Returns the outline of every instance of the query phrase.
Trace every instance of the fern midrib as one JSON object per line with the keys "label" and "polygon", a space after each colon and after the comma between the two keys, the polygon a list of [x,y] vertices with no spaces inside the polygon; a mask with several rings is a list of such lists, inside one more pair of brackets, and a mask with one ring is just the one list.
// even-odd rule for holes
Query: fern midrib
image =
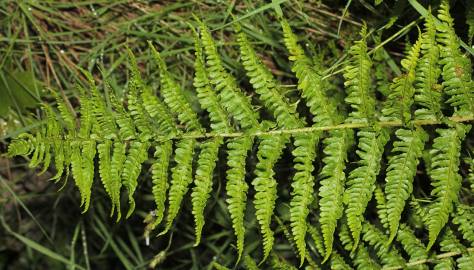
{"label": "fern midrib", "polygon": [[[327,131],[341,129],[360,129],[374,126],[385,127],[403,127],[404,123],[399,120],[394,120],[392,121],[381,121],[369,123],[345,123],[336,125],[320,126],[312,126],[303,128],[287,129],[277,129],[265,131],[259,131],[219,133],[213,132],[202,133],[196,132],[187,132],[170,137],[155,136],[154,142],[159,143],[169,140],[174,140],[190,138],[199,139],[218,137],[230,138],[247,136],[258,137],[268,135],[289,134],[312,133],[316,131]],[[442,125],[446,124],[446,121],[427,119],[420,119],[411,121],[412,126]],[[57,139],[68,142],[81,141],[91,141],[89,140],[101,141],[106,140],[106,138],[97,136],[94,138],[86,138],[68,136],[68,138],[64,138],[58,137]],[[461,123],[474,121],[474,116],[453,116],[445,118],[452,122]],[[134,141],[134,139],[127,140],[119,140],[128,143]]]}

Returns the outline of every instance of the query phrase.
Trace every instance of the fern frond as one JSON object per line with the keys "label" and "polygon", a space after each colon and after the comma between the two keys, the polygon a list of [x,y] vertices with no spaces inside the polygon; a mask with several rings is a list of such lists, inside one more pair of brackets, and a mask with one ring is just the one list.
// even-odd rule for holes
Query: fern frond
{"label": "fern frond", "polygon": [[358,245],[356,253],[355,253],[353,261],[354,261],[354,264],[358,270],[375,270],[382,269],[382,267],[370,256],[369,252],[366,247],[362,244],[361,244],[359,245]]}
{"label": "fern frond", "polygon": [[[427,259],[429,255],[424,244],[416,237],[413,231],[410,227],[405,224],[401,224],[397,233],[397,240],[403,247],[403,248],[410,257],[410,262],[412,262]],[[425,266],[424,269],[428,269]]]}
{"label": "fern frond", "polygon": [[192,199],[193,213],[196,225],[195,226],[195,234],[196,236],[195,247],[200,243],[202,230],[205,221],[204,216],[204,209],[212,191],[212,184],[214,168],[215,168],[218,157],[219,146],[223,143],[223,138],[214,138],[202,143],[200,147],[201,151],[198,158],[198,162],[194,180],[195,186],[192,191],[191,195]]}
{"label": "fern frond", "polygon": [[232,226],[237,240],[238,261],[240,260],[244,245],[245,228],[244,227],[244,220],[247,198],[248,185],[245,180],[245,173],[246,175],[245,164],[247,154],[252,148],[254,138],[246,136],[232,139],[227,143],[228,160],[227,164],[229,168],[227,171],[227,179],[226,188],[228,208],[232,222]]}
{"label": "fern frond", "polygon": [[340,256],[337,252],[333,251],[331,257],[331,269],[336,270],[347,270],[354,269],[346,263],[341,255]]}
{"label": "fern frond", "polygon": [[155,160],[151,167],[152,181],[152,192],[154,199],[156,207],[154,214],[155,219],[152,225],[151,230],[155,228],[162,221],[164,214],[165,207],[166,195],[168,188],[168,172],[170,160],[170,157],[172,153],[172,141],[166,141],[161,144],[155,146],[155,152],[154,154]]}
{"label": "fern frond", "polygon": [[291,194],[292,196],[290,203],[290,215],[291,227],[295,242],[301,259],[300,264],[303,264],[306,251],[306,244],[305,239],[307,227],[307,223],[306,219],[309,213],[309,207],[313,200],[314,177],[312,173],[314,169],[313,162],[316,156],[316,147],[319,141],[320,133],[310,133],[308,134],[301,134],[294,137],[294,150],[292,151],[294,164],[296,171],[291,184],[292,188]]}
{"label": "fern frond", "polygon": [[387,229],[389,225],[387,213],[387,205],[382,188],[381,189],[380,185],[376,185],[376,187],[374,191],[374,197],[376,201],[377,205],[376,206],[377,211],[377,215],[380,221],[380,222],[384,229]]}
{"label": "fern frond", "polygon": [[458,199],[458,192],[461,186],[461,177],[458,172],[461,143],[470,127],[459,124],[456,128],[438,129],[435,131],[440,135],[434,139],[433,148],[430,152],[432,159],[431,170],[428,172],[432,180],[431,184],[433,188],[431,195],[435,197],[435,202],[430,206],[428,222],[429,240],[428,249],[430,249],[435,242],[438,235],[441,230],[447,222],[449,215],[453,209],[453,205]]}
{"label": "fern frond", "polygon": [[219,99],[226,110],[237,122],[243,129],[248,129],[258,127],[259,125],[258,119],[259,119],[258,111],[254,110],[251,104],[249,97],[244,95],[240,89],[234,77],[230,73],[226,71],[218,53],[215,43],[206,25],[199,21],[201,41],[205,51],[207,70],[211,83],[217,92]]}
{"label": "fern frond", "polygon": [[245,269],[250,270],[259,270],[259,269],[255,261],[248,255],[247,255],[245,256],[244,257],[244,263]]}
{"label": "fern frond", "polygon": [[415,87],[416,93],[414,99],[416,104],[420,107],[415,112],[415,119],[439,119],[442,117],[441,106],[441,85],[438,84],[438,80],[441,70],[438,64],[439,54],[439,47],[436,41],[436,28],[434,18],[433,16],[427,16],[425,19],[425,29],[421,38],[421,54],[422,56],[417,65]]}
{"label": "fern frond", "polygon": [[106,140],[102,142],[97,144],[97,148],[99,167],[99,171],[100,179],[102,183],[107,194],[111,200],[112,204],[111,215],[112,216],[116,207],[114,198],[120,197],[120,190],[113,189],[116,187],[115,182],[121,180],[118,178],[113,178],[111,171],[111,151],[113,143],[110,139],[106,139]]}
{"label": "fern frond", "polygon": [[[258,147],[257,156],[258,160],[255,172],[256,178],[251,182],[256,192],[254,200],[254,204],[256,212],[256,217],[260,225],[260,230],[263,237],[263,245],[264,253],[262,261],[264,261],[269,255],[273,245],[274,239],[273,232],[270,226],[277,196],[277,183],[274,177],[273,167],[280,157],[285,146],[289,139],[287,135],[280,135],[276,136],[262,137]],[[297,247],[301,242],[296,241]],[[302,244],[305,245],[304,238]],[[305,254],[303,253],[303,259]]]}
{"label": "fern frond", "polygon": [[453,221],[454,224],[458,225],[459,230],[462,234],[463,238],[467,241],[473,246],[474,246],[474,211],[471,206],[469,206],[464,204],[460,204],[458,205],[457,206],[457,210],[452,221]]}
{"label": "fern frond", "polygon": [[153,57],[155,61],[158,66],[160,72],[161,92],[160,90],[161,95],[171,111],[176,115],[181,124],[185,126],[188,131],[202,132],[203,130],[196,114],[192,109],[192,107],[189,102],[186,98],[183,91],[176,81],[172,77],[167,68],[166,64],[162,58],[160,54],[149,40],[149,46],[152,52]]}
{"label": "fern frond", "polygon": [[356,134],[359,139],[357,154],[360,158],[358,162],[359,166],[351,171],[348,178],[346,191],[344,194],[344,201],[347,206],[346,211],[348,224],[355,242],[353,246],[353,251],[357,246],[362,228],[362,223],[364,219],[363,215],[368,204],[372,196],[372,193],[375,188],[375,181],[380,169],[380,163],[385,145],[389,138],[389,133],[387,129],[374,130],[374,129],[367,128],[361,130]]}
{"label": "fern frond", "polygon": [[324,140],[324,154],[326,155],[323,159],[324,166],[320,174],[320,183],[319,196],[320,216],[319,221],[321,224],[321,228],[324,239],[325,251],[326,256],[323,261],[325,261],[331,256],[335,230],[339,219],[343,213],[343,196],[346,177],[345,173],[345,169],[347,158],[347,153],[353,142],[353,130],[334,130],[329,133],[329,137]]}
{"label": "fern frond", "polygon": [[307,231],[313,240],[314,243],[317,251],[323,258],[325,256],[324,241],[320,231],[319,228],[315,227],[309,223],[308,222]]}
{"label": "fern frond", "polygon": [[56,101],[56,107],[58,110],[64,125],[67,131],[71,133],[75,132],[76,128],[75,116],[74,114],[69,108],[66,104],[63,98],[54,91],[51,91],[52,94]]}
{"label": "fern frond", "polygon": [[285,128],[295,128],[304,126],[305,123],[299,119],[295,106],[290,105],[288,99],[280,93],[284,92],[279,87],[278,83],[273,76],[268,68],[262,62],[251,45],[245,33],[237,25],[238,40],[240,48],[242,62],[252,85],[266,109],[272,113],[276,121],[278,126]]}
{"label": "fern frond", "polygon": [[349,114],[348,122],[359,122],[366,123],[371,122],[375,115],[375,100],[372,91],[370,87],[371,83],[371,72],[372,62],[367,52],[366,34],[367,28],[365,23],[360,33],[362,39],[354,42],[356,43],[349,49],[350,59],[349,64],[345,66],[343,75],[345,80],[344,84],[348,93],[345,102],[351,105],[352,110]]}
{"label": "fern frond", "polygon": [[392,156],[389,159],[389,164],[387,168],[385,191],[387,202],[387,216],[389,223],[390,236],[389,243],[395,238],[402,213],[404,209],[406,200],[409,198],[413,190],[413,180],[416,174],[417,166],[423,151],[424,145],[429,136],[420,127],[414,130],[398,129],[395,133],[398,139],[393,144]]}
{"label": "fern frond", "polygon": [[471,192],[473,192],[474,194],[474,158],[468,158],[470,159],[466,159],[466,163],[470,164],[469,165],[469,169],[467,177],[466,177],[468,182],[470,185]]}
{"label": "fern frond", "polygon": [[460,50],[460,42],[454,30],[454,21],[449,12],[449,1],[443,0],[440,5],[438,17],[442,24],[439,25],[438,30],[438,41],[440,44],[440,54],[441,58],[440,62],[443,66],[442,71],[444,92],[449,96],[447,103],[451,104],[455,109],[454,115],[474,115],[474,83],[471,78],[472,71],[470,58],[463,55]]}
{"label": "fern frond", "polygon": [[129,204],[130,204],[126,217],[127,219],[132,214],[135,208],[135,202],[133,196],[136,188],[138,184],[138,177],[141,171],[141,167],[142,163],[148,159],[148,154],[149,142],[133,141],[130,144],[128,151],[128,154],[123,165],[122,174],[121,172],[122,185],[127,189],[128,193]]}
{"label": "fern frond", "polygon": [[406,58],[401,61],[401,64],[405,71],[405,73],[395,78],[390,86],[390,92],[382,110],[383,117],[382,119],[390,121],[399,120],[406,124],[411,118],[411,106],[413,103],[413,96],[415,93],[414,83],[415,79],[415,70],[419,57],[422,39],[420,36],[414,45],[413,45]]}
{"label": "fern frond", "polygon": [[228,132],[232,130],[232,128],[229,122],[229,117],[219,102],[218,96],[216,94],[212,89],[206,69],[202,46],[197,33],[195,39],[195,60],[194,64],[195,72],[193,83],[197,93],[197,97],[203,109],[207,110],[209,112],[210,124],[211,130],[217,132]]}
{"label": "fern frond", "polygon": [[145,88],[141,93],[141,99],[143,103],[143,107],[148,114],[151,119],[155,120],[157,124],[157,128],[160,132],[162,134],[168,137],[172,137],[179,134],[179,130],[178,130],[174,121],[174,117],[165,105],[161,101],[158,97],[153,94],[150,88]]}
{"label": "fern frond", "polygon": [[304,51],[297,42],[297,38],[291,29],[287,21],[283,19],[280,21],[283,31],[285,45],[291,55],[287,58],[293,62],[292,70],[295,74],[298,80],[298,88],[301,92],[301,96],[305,99],[307,105],[312,115],[314,125],[319,126],[329,125],[333,124],[333,116],[336,112],[336,105],[325,94],[323,90],[323,82],[321,76],[321,72],[313,66],[313,61],[305,55]]}
{"label": "fern frond", "polygon": [[92,131],[95,133],[105,134],[102,136],[106,139],[115,139],[117,136],[117,128],[113,114],[110,108],[106,104],[95,83],[93,76],[88,71],[82,70],[83,74],[85,75],[88,80],[89,84],[89,88],[91,92],[92,108],[93,117],[95,118],[95,123],[97,123],[93,125],[94,130]]}
{"label": "fern frond", "polygon": [[110,175],[111,179],[110,190],[112,205],[112,211],[114,205],[117,212],[117,222],[121,217],[120,196],[120,192],[122,185],[121,176],[124,168],[124,164],[127,158],[126,153],[126,146],[123,142],[115,141],[112,148],[112,154],[110,164]]}
{"label": "fern frond", "polygon": [[87,211],[89,207],[91,194],[91,188],[93,183],[94,175],[94,159],[96,152],[96,142],[93,140],[89,140],[82,142],[75,142],[71,144],[72,150],[71,161],[72,171],[76,185],[80,191],[81,197],[81,205],[83,208],[83,213]]}
{"label": "fern frond", "polygon": [[194,151],[196,140],[194,139],[182,139],[177,142],[175,150],[175,159],[176,165],[171,170],[171,184],[168,196],[168,211],[165,229],[158,235],[162,235],[168,232],[172,225],[174,220],[178,214],[183,199],[189,188],[189,186],[192,182],[192,167]]}
{"label": "fern frond", "polygon": [[[466,270],[471,269],[474,262],[474,255],[472,252],[468,252],[464,246],[460,242],[456,237],[451,229],[447,228],[441,238],[440,245],[440,250],[444,252],[453,252],[463,254],[456,260],[458,268],[456,269]],[[436,265],[435,269],[454,269],[454,263],[451,257],[441,259],[441,262]],[[451,265],[451,268],[446,267]]]}
{"label": "fern frond", "polygon": [[373,225],[366,221],[363,226],[363,240],[375,249],[377,255],[380,259],[384,267],[405,266],[405,261],[398,251],[394,246],[388,248],[387,243],[388,239],[386,235],[381,231]]}
{"label": "fern frond", "polygon": [[115,111],[115,120],[117,124],[119,127],[119,135],[120,139],[124,140],[128,140],[132,139],[137,138],[135,126],[130,115],[125,109],[123,105],[117,98],[115,95],[110,95],[111,104]]}

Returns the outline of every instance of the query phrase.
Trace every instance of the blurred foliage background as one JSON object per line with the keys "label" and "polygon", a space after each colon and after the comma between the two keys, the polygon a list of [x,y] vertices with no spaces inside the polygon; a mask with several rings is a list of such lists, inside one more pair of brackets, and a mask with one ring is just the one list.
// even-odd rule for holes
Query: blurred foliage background
{"label": "blurred foliage background", "polygon": [[[193,70],[193,39],[189,25],[194,23],[193,14],[203,19],[212,31],[227,67],[237,78],[243,78],[243,69],[238,62],[238,51],[233,34],[232,23],[239,20],[266,63],[291,92],[296,89],[282,41],[282,33],[273,9],[274,4],[281,4],[284,14],[310,53],[317,57],[319,51],[326,51],[333,56],[325,60],[331,76],[339,74],[348,47],[365,21],[373,31],[374,44],[385,47],[384,54],[375,56],[387,67],[387,74],[397,74],[400,57],[421,26],[420,15],[412,4],[437,6],[440,1],[376,0],[310,0],[306,1],[288,0],[271,1],[233,0],[148,1],[108,0],[65,1],[59,0],[0,0],[0,153],[6,152],[6,146],[11,137],[39,125],[39,102],[54,103],[51,90],[69,99],[73,109],[76,104],[78,95],[75,85],[87,83],[77,68],[82,67],[94,73],[98,82],[107,79],[116,93],[122,93],[128,77],[125,49],[129,47],[137,57],[146,80],[152,85],[156,84],[158,71],[152,65],[146,43],[150,39],[160,49],[174,75],[186,89],[191,89]],[[109,207],[106,195],[100,183],[95,185],[92,206],[87,214],[81,214],[77,190],[65,180],[57,186],[50,182],[51,173],[40,174],[27,168],[27,162],[20,158],[12,160],[0,155],[0,269],[146,269],[153,265],[160,269],[209,269],[214,261],[226,265],[233,265],[235,258],[234,240],[224,198],[213,192],[213,204],[207,208],[212,214],[206,224],[202,245],[193,248],[193,221],[189,201],[180,215],[180,221],[170,235],[151,239],[148,246],[143,236],[144,228],[143,219],[153,207],[149,183],[142,181],[137,192],[137,215],[128,220],[115,223],[108,215]],[[453,1],[452,10],[458,35],[467,43],[471,44],[473,34],[468,31],[469,18],[474,22],[473,1]],[[275,247],[281,259],[295,258],[291,247],[283,235]],[[247,248],[258,249],[260,237],[256,231],[248,231]],[[248,223],[256,223],[253,215],[248,214]],[[240,84],[249,89],[247,81],[241,80]],[[222,177],[225,171],[221,169],[216,173]],[[276,172],[283,177],[289,172]],[[284,227],[280,227],[280,236],[284,234]]]}

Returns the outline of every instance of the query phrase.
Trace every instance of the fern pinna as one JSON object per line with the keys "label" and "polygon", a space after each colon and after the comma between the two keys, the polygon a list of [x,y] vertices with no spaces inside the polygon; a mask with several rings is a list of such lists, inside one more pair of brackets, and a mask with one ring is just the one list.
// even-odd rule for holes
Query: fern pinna
{"label": "fern pinna", "polygon": [[[250,270],[258,267],[253,258],[258,258],[272,267],[286,267],[273,249],[282,230],[299,258],[299,266],[320,264],[335,269],[425,268],[425,263],[436,263],[439,270],[456,263],[461,268],[472,266],[474,213],[469,201],[474,185],[472,156],[464,156],[463,145],[472,133],[469,123],[474,120],[474,88],[469,57],[464,56],[453,28],[448,2],[442,1],[437,19],[431,15],[425,17],[425,28],[401,62],[403,72],[382,88],[375,87],[373,69],[368,27],[364,24],[358,38],[347,52],[348,58],[337,82],[327,75],[324,56],[309,57],[287,21],[281,17],[282,37],[295,78],[298,91],[287,93],[269,67],[265,65],[242,26],[235,24],[235,34],[243,70],[256,95],[252,99],[221,59],[214,38],[204,22],[197,20],[197,29],[193,29],[195,54],[193,88],[202,111],[195,111],[187,92],[174,77],[161,55],[150,41],[150,51],[159,73],[159,89],[151,88],[142,76],[133,52],[128,51],[130,74],[126,92],[122,97],[116,96],[106,82],[102,94],[91,73],[83,72],[89,83],[88,88],[78,87],[80,98],[79,119],[62,98],[54,93],[56,108],[44,104],[45,123],[32,133],[21,134],[10,143],[8,155],[29,155],[31,168],[43,165],[43,173],[52,163],[58,172],[51,178],[58,180],[71,174],[80,193],[83,212],[89,210],[95,171],[111,201],[111,214],[121,220],[123,206],[122,193],[127,194],[128,205],[127,218],[134,212],[136,194],[142,168],[150,168],[151,190],[156,207],[147,218],[146,234],[165,234],[172,230],[189,192],[195,224],[195,246],[205,240],[206,210],[216,188],[215,181],[223,181],[230,223],[236,239],[237,263],[244,256],[244,263]],[[245,240],[250,223],[248,212],[252,212],[262,237],[262,250],[249,254]],[[292,167],[287,180],[276,175],[280,159],[291,154]],[[424,187],[418,172],[424,169],[428,174],[430,187]],[[216,168],[226,168],[225,179],[216,179]],[[245,164],[253,157],[254,167]],[[452,258],[436,252],[454,254]],[[288,195],[281,191],[286,187],[290,190]],[[290,211],[280,211],[280,204]]]}

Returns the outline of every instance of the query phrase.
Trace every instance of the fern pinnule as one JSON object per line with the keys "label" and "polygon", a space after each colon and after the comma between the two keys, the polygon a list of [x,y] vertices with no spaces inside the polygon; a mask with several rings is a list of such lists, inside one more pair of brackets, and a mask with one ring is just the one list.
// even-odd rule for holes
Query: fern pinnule
{"label": "fern pinnule", "polygon": [[390,91],[383,109],[382,108],[383,119],[388,121],[399,120],[406,124],[411,118],[411,106],[413,103],[413,96],[415,93],[414,83],[416,78],[415,73],[416,68],[419,58],[420,50],[422,41],[422,37],[420,36],[415,44],[413,45],[405,59],[400,62],[405,71],[402,75],[395,78],[390,86]]}
{"label": "fern pinnule", "polygon": [[197,97],[202,108],[208,111],[210,120],[210,126],[212,131],[217,132],[228,132],[232,130],[232,128],[229,122],[229,118],[224,108],[222,107],[216,94],[212,88],[206,69],[202,46],[198,34],[195,32],[195,60],[194,65],[195,71],[193,85],[197,93]]}
{"label": "fern pinnule", "polygon": [[144,84],[141,78],[137,63],[135,58],[132,52],[128,49],[129,53],[130,71],[131,77],[128,83],[127,100],[127,106],[128,112],[133,120],[136,127],[139,131],[140,139],[144,140],[149,140],[153,136],[152,127],[153,126],[148,114],[147,114],[141,99],[141,94],[144,88]]}
{"label": "fern pinnule", "polygon": [[385,192],[387,202],[386,211],[390,233],[389,242],[393,240],[397,234],[398,225],[407,200],[410,196],[413,190],[413,180],[416,174],[418,163],[423,151],[424,145],[428,138],[428,136],[422,128],[417,128],[413,130],[403,129],[399,129],[395,132],[397,139],[393,144],[392,156],[389,159],[389,164],[387,168]]}
{"label": "fern pinnule", "polygon": [[[472,268],[472,263],[474,263],[474,254],[467,251],[465,246],[461,244],[459,240],[455,235],[453,231],[449,228],[447,228],[441,238],[440,245],[440,250],[444,252],[453,252],[463,254],[456,260],[457,264],[457,269],[464,270],[468,270]],[[440,262],[436,265],[434,269],[438,270],[439,269],[454,269],[454,262],[451,257],[447,257],[440,260]],[[446,266],[451,266],[453,267],[449,268]]]}
{"label": "fern pinnule", "polygon": [[206,59],[207,72],[209,76],[212,85],[216,91],[220,101],[229,115],[233,117],[242,129],[259,128],[259,113],[252,106],[249,97],[244,94],[240,88],[239,88],[235,78],[227,71],[226,71],[218,53],[215,43],[210,32],[205,25],[199,21],[200,33],[201,41],[203,46]]}
{"label": "fern pinnule", "polygon": [[291,29],[287,21],[282,18],[281,23],[283,31],[285,45],[290,54],[288,59],[293,62],[292,69],[298,81],[298,88],[301,92],[301,96],[305,99],[305,102],[308,107],[311,114],[314,125],[324,126],[325,125],[333,125],[333,115],[336,111],[336,106],[325,94],[323,90],[323,82],[321,76],[320,67],[314,65],[313,61],[305,55],[304,51],[297,42],[297,38]]}
{"label": "fern pinnule", "polygon": [[331,255],[331,269],[338,270],[348,270],[353,269],[352,267],[345,262],[342,256],[335,251],[333,251]]}
{"label": "fern pinnule", "polygon": [[380,169],[380,163],[385,145],[389,139],[388,129],[375,130],[370,128],[366,128],[356,132],[359,139],[357,154],[360,158],[358,162],[359,166],[350,172],[347,183],[347,188],[343,200],[347,206],[346,209],[347,221],[354,240],[353,251],[355,250],[359,241],[362,225],[364,219],[363,215],[370,200],[375,186],[375,181]]}
{"label": "fern pinnule", "polygon": [[366,247],[362,244],[361,244],[359,245],[358,245],[357,249],[354,255],[353,262],[357,269],[363,270],[367,269],[368,270],[379,270],[383,268],[371,257],[369,252]]}
{"label": "fern pinnule", "polygon": [[386,199],[384,195],[384,193],[380,185],[376,185],[376,187],[374,191],[374,196],[376,203],[377,215],[383,228],[386,229],[389,227],[388,221],[387,210],[387,206]]}
{"label": "fern pinnule", "polygon": [[188,192],[189,186],[192,182],[192,167],[194,151],[196,140],[194,139],[182,139],[177,142],[175,149],[175,159],[176,165],[171,170],[171,184],[168,196],[168,210],[166,224],[164,230],[158,235],[162,235],[168,232],[172,225],[174,220],[178,214],[181,206],[181,203],[186,193]]}
{"label": "fern pinnule", "polygon": [[141,100],[143,103],[144,110],[148,113],[149,117],[154,120],[157,124],[157,128],[160,134],[166,137],[170,137],[170,138],[180,133],[175,123],[174,118],[167,107],[161,101],[158,97],[153,94],[150,88],[146,87],[141,94]]}
{"label": "fern pinnule", "polygon": [[334,238],[334,234],[337,224],[343,213],[343,196],[346,177],[345,173],[345,169],[347,158],[347,153],[353,142],[353,130],[337,130],[331,131],[329,137],[323,140],[325,157],[323,159],[324,166],[320,174],[320,183],[319,196],[320,216],[319,220],[324,239],[325,251],[324,262],[331,256]]}
{"label": "fern pinnule", "polygon": [[262,262],[266,259],[272,250],[274,239],[273,233],[271,226],[270,227],[277,196],[277,183],[274,177],[274,172],[272,169],[280,157],[286,144],[288,141],[288,136],[284,135],[261,137],[260,140],[257,152],[258,163],[256,164],[255,179],[251,182],[256,192],[255,194],[254,203],[256,213],[256,217],[260,225],[260,230],[263,237],[263,248],[264,252]]}
{"label": "fern pinnule", "polygon": [[93,132],[103,134],[104,139],[115,139],[118,133],[116,124],[111,108],[108,107],[98,89],[95,83],[95,81],[91,73],[83,69],[82,72],[86,77],[89,83],[89,90],[91,91],[92,109],[93,116],[95,120],[95,124],[93,126],[94,129]]}
{"label": "fern pinnule", "polygon": [[122,187],[121,175],[124,168],[124,164],[127,158],[126,153],[126,145],[119,141],[114,141],[112,149],[112,154],[110,164],[110,175],[111,179],[110,190],[112,205],[112,211],[115,207],[117,214],[116,220],[121,220],[121,214],[120,191]]}
{"label": "fern pinnule", "polygon": [[[413,231],[410,227],[405,224],[401,224],[399,227],[396,238],[398,242],[402,245],[404,250],[409,256],[409,262],[412,262],[427,259],[429,255],[424,244],[418,239]],[[423,269],[429,269],[426,267],[420,267]]]}
{"label": "fern pinnule", "polygon": [[474,210],[471,206],[464,204],[458,204],[456,213],[454,214],[454,218],[452,219],[453,223],[457,225],[460,232],[465,240],[469,242],[473,247],[474,245]]}
{"label": "fern pinnule", "polygon": [[135,208],[135,201],[133,197],[135,191],[138,184],[138,177],[141,171],[142,163],[148,159],[148,154],[149,142],[145,141],[131,141],[128,151],[128,154],[123,165],[122,174],[121,172],[122,185],[127,189],[128,193],[129,204],[130,204],[126,217],[127,219],[132,214]]}
{"label": "fern pinnule", "polygon": [[254,139],[249,136],[244,136],[242,137],[234,138],[228,141],[227,146],[228,159],[227,164],[229,168],[227,171],[226,185],[226,189],[228,209],[232,221],[232,225],[237,241],[238,261],[240,260],[244,247],[244,239],[245,235],[244,220],[247,198],[248,185],[245,180],[245,176],[246,172],[245,167],[245,163],[248,152],[252,149]]}
{"label": "fern pinnule", "polygon": [[204,211],[205,207],[210,196],[212,189],[213,172],[218,158],[219,148],[223,142],[222,138],[217,137],[217,138],[210,139],[204,142],[200,145],[201,151],[199,154],[197,168],[195,173],[194,182],[195,185],[191,193],[193,210],[192,211],[195,221],[195,234],[196,236],[195,247],[200,243],[202,230],[205,222]]}
{"label": "fern pinnule", "polygon": [[[111,139],[107,139],[97,144],[97,148],[99,167],[99,171],[100,179],[102,183],[107,194],[112,202],[111,217],[113,214],[116,206],[114,198],[117,196],[120,196],[120,190],[114,190],[114,181],[117,181],[117,178],[113,179],[111,172],[111,150],[113,143]],[[115,193],[118,192],[118,194]]]}
{"label": "fern pinnule", "polygon": [[371,84],[371,72],[372,62],[368,54],[366,39],[367,26],[364,24],[360,33],[361,39],[357,41],[351,47],[349,51],[350,59],[349,64],[345,66],[344,75],[345,80],[344,84],[348,93],[345,99],[346,103],[350,104],[352,110],[349,114],[347,121],[352,122],[357,122],[368,123],[372,121],[375,115],[375,100],[370,86]]}
{"label": "fern pinnule", "polygon": [[387,242],[388,238],[385,234],[372,224],[366,221],[363,225],[363,239],[368,245],[372,246],[375,250],[377,255],[382,263],[384,267],[395,267],[404,266],[406,262],[403,258],[399,253],[395,246],[388,247]]}
{"label": "fern pinnule", "polygon": [[119,138],[123,140],[129,140],[137,138],[137,134],[135,126],[133,121],[129,113],[125,109],[122,103],[118,100],[116,96],[112,94],[110,97],[111,104],[115,112],[114,117],[117,124],[119,128]]}
{"label": "fern pinnule", "polygon": [[300,265],[302,265],[304,261],[304,256],[306,252],[306,244],[305,240],[307,228],[307,217],[309,213],[309,208],[314,199],[313,195],[314,181],[314,177],[312,173],[314,169],[313,161],[316,156],[316,147],[319,141],[320,133],[310,133],[306,134],[299,134],[294,137],[294,147],[292,153],[296,171],[291,184],[292,189],[291,194],[292,197],[290,203],[290,219],[292,232],[300,257]]}
{"label": "fern pinnule", "polygon": [[290,129],[304,126],[304,121],[300,120],[295,106],[290,105],[287,98],[281,94],[283,92],[279,88],[278,83],[273,76],[268,68],[262,62],[251,45],[245,33],[238,26],[237,31],[242,63],[250,80],[250,82],[267,110],[272,113],[278,126]]}
{"label": "fern pinnule", "polygon": [[440,62],[443,66],[442,71],[444,92],[449,96],[447,103],[451,104],[455,109],[454,115],[460,115],[462,116],[474,114],[474,83],[471,78],[472,70],[470,58],[463,55],[460,50],[460,42],[454,30],[454,21],[449,12],[450,7],[448,1],[443,0],[438,11],[438,18],[442,23],[439,25],[437,39],[440,44]]}
{"label": "fern pinnule", "polygon": [[420,107],[415,112],[415,119],[439,119],[442,117],[441,106],[441,85],[438,84],[438,80],[441,70],[438,64],[439,54],[439,47],[436,40],[436,28],[434,18],[433,16],[427,16],[425,19],[425,29],[421,38],[421,57],[418,62],[416,73],[415,90],[416,92],[414,98],[416,104]]}
{"label": "fern pinnule", "polygon": [[178,119],[182,125],[184,125],[187,131],[204,132],[199,121],[196,113],[192,109],[192,107],[184,94],[183,89],[179,85],[172,77],[167,68],[166,64],[162,58],[160,54],[155,48],[151,42],[149,42],[149,46],[152,52],[153,57],[155,61],[158,66],[160,73],[161,90],[160,93],[166,103],[171,111],[176,114]]}
{"label": "fern pinnule", "polygon": [[435,200],[429,209],[427,224],[429,235],[429,242],[427,248],[430,249],[435,242],[439,233],[448,221],[449,216],[453,209],[453,205],[458,199],[458,193],[460,189],[462,179],[458,172],[458,168],[460,163],[460,157],[461,143],[470,127],[459,124],[455,128],[439,129],[435,131],[440,135],[434,139],[433,147],[430,151],[431,159],[431,169],[429,172],[433,189],[431,193]]}
{"label": "fern pinnule", "polygon": [[151,225],[150,230],[153,230],[157,225],[161,223],[164,215],[166,196],[169,185],[168,182],[168,173],[170,161],[170,157],[172,153],[172,141],[166,141],[161,144],[155,146],[155,151],[154,155],[155,159],[151,167],[152,188],[152,192],[156,207],[154,214],[154,221]]}

